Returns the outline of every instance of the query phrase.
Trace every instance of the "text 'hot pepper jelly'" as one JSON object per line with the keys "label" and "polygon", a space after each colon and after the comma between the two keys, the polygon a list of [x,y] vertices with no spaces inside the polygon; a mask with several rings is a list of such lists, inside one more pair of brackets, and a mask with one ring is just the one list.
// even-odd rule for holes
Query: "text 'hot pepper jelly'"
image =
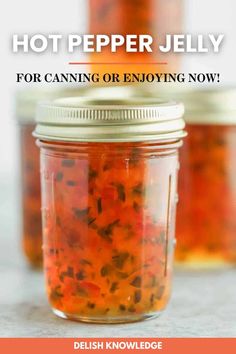
{"label": "text 'hot pepper jelly'", "polygon": [[41,152],[41,165],[44,263],[48,298],[54,313],[60,317],[88,322],[109,323],[130,322],[150,318],[160,313],[167,304],[170,294],[175,227],[175,222],[177,171],[179,167],[178,150],[184,136],[183,105],[175,103],[168,103],[147,99],[105,99],[65,98],[40,105],[38,109],[37,126],[35,132]]}
{"label": "text 'hot pepper jelly'", "polygon": [[196,267],[216,267],[236,264],[236,89],[208,89],[189,92],[184,98],[186,106],[186,119],[188,136],[180,154],[181,169],[179,181],[179,191],[180,199],[177,214],[177,240],[176,259],[179,264]]}

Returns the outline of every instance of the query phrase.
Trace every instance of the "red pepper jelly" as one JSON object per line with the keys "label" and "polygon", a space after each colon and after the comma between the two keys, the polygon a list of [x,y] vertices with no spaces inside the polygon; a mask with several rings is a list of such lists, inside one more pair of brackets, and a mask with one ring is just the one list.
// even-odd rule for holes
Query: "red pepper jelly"
{"label": "red pepper jelly", "polygon": [[130,322],[150,318],[158,314],[165,308],[170,296],[173,254],[175,235],[175,217],[178,162],[178,149],[184,136],[183,105],[175,103],[167,103],[146,99],[117,99],[109,100],[99,99],[69,98],[58,100],[39,106],[35,133],[41,152],[41,164],[44,265],[48,298],[54,313],[60,317],[87,322],[104,323]]}
{"label": "red pepper jelly", "polygon": [[[99,73],[103,74],[110,73],[118,73],[122,76],[126,73],[133,73],[137,75],[140,73],[169,73],[178,71],[181,63],[181,56],[173,52],[163,53],[158,50],[158,45],[166,43],[166,34],[181,33],[183,29],[184,9],[184,5],[183,0],[91,0],[88,1],[89,19],[89,31],[91,34],[120,35],[132,35],[132,44],[130,49],[127,49],[125,45],[120,44],[113,52],[109,46],[103,47],[100,52],[91,53],[91,60],[93,64],[90,69],[95,73]],[[150,51],[144,50],[139,52],[139,43],[138,36],[143,34],[151,36],[153,40]],[[132,79],[127,74],[126,82],[132,83]],[[117,39],[118,42],[122,42],[122,39]],[[138,45],[134,43],[137,39]]]}
{"label": "red pepper jelly", "polygon": [[32,135],[32,133],[35,128],[35,116],[37,103],[42,100],[68,96],[83,95],[87,94],[87,88],[82,90],[67,88],[60,90],[53,90],[39,89],[23,90],[17,93],[17,108],[16,113],[19,124],[19,135],[20,165],[21,183],[20,187],[21,201],[21,239],[23,251],[26,258],[30,265],[35,268],[41,268],[42,264],[42,232],[41,209],[40,171],[40,157],[39,150],[35,143],[35,139]]}
{"label": "red pepper jelly", "polygon": [[177,240],[176,259],[179,264],[198,268],[221,267],[236,265],[236,143],[236,90],[232,89],[204,90],[196,90],[188,93],[184,99],[186,106],[186,119],[188,136],[180,154],[181,168],[179,189],[180,201],[177,214]]}

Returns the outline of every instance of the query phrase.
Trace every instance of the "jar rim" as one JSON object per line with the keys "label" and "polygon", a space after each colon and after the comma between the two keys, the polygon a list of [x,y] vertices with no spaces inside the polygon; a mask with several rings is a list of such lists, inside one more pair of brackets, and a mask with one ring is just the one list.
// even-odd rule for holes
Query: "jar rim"
{"label": "jar rim", "polygon": [[37,137],[51,140],[68,141],[134,141],[157,140],[181,138],[185,135],[184,130],[185,124],[183,119],[184,107],[181,103],[172,102],[144,96],[139,97],[119,98],[114,98],[74,97],[58,99],[51,102],[47,102],[39,104],[36,117],[37,125],[34,134]]}

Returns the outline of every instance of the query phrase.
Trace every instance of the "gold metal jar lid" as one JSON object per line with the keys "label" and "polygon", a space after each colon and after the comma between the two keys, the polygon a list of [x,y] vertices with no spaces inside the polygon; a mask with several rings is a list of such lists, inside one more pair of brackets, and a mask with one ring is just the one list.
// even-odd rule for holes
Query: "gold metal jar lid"
{"label": "gold metal jar lid", "polygon": [[189,123],[207,124],[228,125],[232,125],[236,124],[236,89],[232,88],[209,88],[205,89],[198,90],[192,90],[186,93],[183,99],[186,109],[186,121]]}
{"label": "gold metal jar lid", "polygon": [[167,86],[159,85],[149,94],[153,97],[161,97],[165,99],[172,99],[179,100],[184,103],[185,109],[185,122],[191,124],[205,124],[228,125],[236,125],[236,88],[232,87],[207,87],[203,89],[176,85],[168,88]]}
{"label": "gold metal jar lid", "polygon": [[70,98],[58,99],[51,102],[39,104],[36,117],[37,125],[33,136],[43,140],[61,141],[100,142],[118,142],[181,139],[186,135],[184,131],[185,123],[183,119],[184,108],[181,103],[169,102],[165,102],[152,98],[129,98],[125,99],[117,98],[112,99],[72,97]]}

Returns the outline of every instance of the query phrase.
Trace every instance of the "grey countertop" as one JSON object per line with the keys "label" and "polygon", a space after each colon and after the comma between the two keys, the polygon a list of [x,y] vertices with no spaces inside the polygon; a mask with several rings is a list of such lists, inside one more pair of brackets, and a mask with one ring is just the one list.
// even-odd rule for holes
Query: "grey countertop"
{"label": "grey countertop", "polygon": [[18,225],[16,218],[17,212],[14,187],[9,188],[9,181],[1,184],[0,192],[1,196],[0,215],[0,337],[236,337],[236,269],[227,270],[202,272],[198,271],[176,272],[174,282],[172,299],[167,309],[159,318],[139,323],[123,325],[90,325],[59,319],[52,314],[46,300],[43,281],[43,275],[39,272],[35,272],[29,269],[22,258],[17,239]]}

